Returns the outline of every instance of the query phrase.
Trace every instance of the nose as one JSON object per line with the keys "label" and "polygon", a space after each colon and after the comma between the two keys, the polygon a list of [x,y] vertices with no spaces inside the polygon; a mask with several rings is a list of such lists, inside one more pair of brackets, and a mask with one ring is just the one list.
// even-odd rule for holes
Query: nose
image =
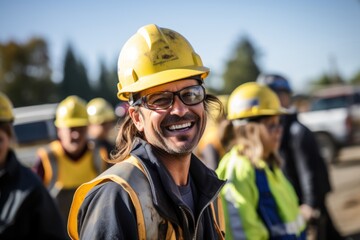
{"label": "nose", "polygon": [[76,139],[78,139],[80,136],[80,132],[76,130],[72,130],[71,133],[71,138]]}
{"label": "nose", "polygon": [[180,96],[175,95],[174,98],[173,103],[171,107],[171,111],[170,112],[179,116],[184,116],[188,111],[188,106],[183,103],[179,97]]}

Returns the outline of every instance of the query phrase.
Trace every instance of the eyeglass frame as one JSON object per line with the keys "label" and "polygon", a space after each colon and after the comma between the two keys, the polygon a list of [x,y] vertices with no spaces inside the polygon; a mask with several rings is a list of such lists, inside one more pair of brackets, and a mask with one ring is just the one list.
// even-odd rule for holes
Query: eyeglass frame
{"label": "eyeglass frame", "polygon": [[[160,91],[152,93],[147,94],[129,104],[132,106],[142,106],[150,110],[165,110],[169,108],[173,105],[175,96],[179,96],[178,97],[181,101],[181,102],[187,106],[193,106],[198,104],[202,102],[206,99],[206,90],[204,86],[200,84],[198,85],[194,85],[186,87],[183,88],[175,92],[169,91]],[[151,95],[156,94],[160,94],[162,93],[171,93],[172,95],[171,102],[169,105],[169,106],[162,108],[163,107],[151,108],[147,103],[146,98]],[[189,104],[185,103],[181,96],[180,92],[184,90],[189,88],[193,88],[194,87],[200,87],[201,90],[202,88],[203,96],[202,100],[198,102],[193,104]]]}

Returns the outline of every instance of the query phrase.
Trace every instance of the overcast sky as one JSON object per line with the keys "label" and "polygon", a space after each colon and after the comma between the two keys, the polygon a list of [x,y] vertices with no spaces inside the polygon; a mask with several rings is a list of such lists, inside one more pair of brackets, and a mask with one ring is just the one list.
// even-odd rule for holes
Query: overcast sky
{"label": "overcast sky", "polygon": [[300,0],[296,1],[286,0],[254,0],[250,1],[234,0],[221,1],[201,0],[164,1],[88,0],[60,1],[38,0],[0,0],[0,42],[5,43],[11,40],[23,42],[34,36],[45,38],[49,45],[49,53],[55,79],[61,79],[62,65],[66,47],[70,43],[87,67],[90,78],[97,79],[99,72],[99,63],[102,58],[109,66],[115,63],[122,46],[141,26],[151,23],[178,31],[188,39],[202,58],[205,65],[210,67],[214,76],[221,76],[225,65],[240,38],[244,36],[249,38],[261,55],[258,63],[261,70],[282,73],[288,76],[296,91],[302,91],[310,80],[316,78],[324,73],[331,73],[335,67],[344,78],[350,78],[360,71],[360,0]]}

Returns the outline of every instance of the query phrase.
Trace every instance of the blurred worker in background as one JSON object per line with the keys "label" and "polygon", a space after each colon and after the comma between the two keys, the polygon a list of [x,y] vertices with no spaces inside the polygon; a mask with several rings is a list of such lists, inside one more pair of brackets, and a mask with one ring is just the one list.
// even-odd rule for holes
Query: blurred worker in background
{"label": "blurred worker in background", "polygon": [[58,140],[53,141],[45,148],[40,148],[37,153],[39,158],[35,166],[35,171],[41,178],[53,197],[57,200],[60,210],[65,222],[67,222],[68,214],[74,193],[77,187],[83,183],[94,178],[106,168],[106,164],[98,154],[97,156],[89,143],[87,132],[87,128],[89,123],[86,107],[86,102],[82,99],[76,96],[70,96],[60,102],[56,110],[56,114],[55,125],[57,129]]}
{"label": "blurred worker in background", "polygon": [[222,106],[217,98],[206,93],[203,83],[210,70],[203,66],[200,56],[196,53],[188,41],[180,34],[170,29],[159,27],[153,23],[140,28],[126,43],[121,50],[118,63],[118,98],[129,101],[130,107],[118,133],[117,142],[117,152],[113,159],[116,163],[96,179],[81,186],[76,192],[69,217],[68,227],[70,235],[73,239],[207,239],[211,240],[224,239],[223,222],[218,194],[224,183],[192,153],[196,147],[205,129],[208,108],[214,105]]}
{"label": "blurred worker in background", "polygon": [[0,239],[4,240],[9,239],[67,239],[66,229],[57,206],[52,198],[37,176],[28,168],[22,165],[11,148],[11,142],[13,138],[13,128],[12,124],[14,119],[13,109],[12,104],[6,95],[0,92],[0,214]]}
{"label": "blurred worker in background", "polygon": [[113,108],[109,102],[102,98],[95,98],[88,102],[87,107],[87,111],[89,118],[88,135],[91,142],[96,153],[99,154],[104,161],[108,161],[111,152],[115,147],[115,138],[113,133],[114,127],[116,123],[116,116]]}
{"label": "blurred worker in background", "polygon": [[310,130],[298,121],[296,111],[292,106],[291,96],[293,92],[289,82],[286,78],[278,74],[261,74],[256,81],[260,84],[270,87],[279,97],[282,107],[288,109],[290,113],[282,116],[283,134],[280,149],[280,153],[284,161],[283,170],[286,175],[294,187],[299,198],[302,212],[310,226],[310,234],[320,240],[331,239],[342,239],[334,226],[325,204],[326,196],[331,190],[327,167],[324,160],[321,155],[319,148],[314,135]]}
{"label": "blurred worker in background", "polygon": [[280,122],[280,115],[287,113],[281,106],[278,98],[275,93],[266,86],[262,86],[254,82],[239,85],[231,94],[228,101],[228,112],[227,117],[231,122],[235,137],[234,145],[228,153],[222,158],[216,171],[219,177],[228,181],[221,191],[226,223],[226,239],[245,239],[249,240],[272,239],[306,239],[306,225],[303,217],[300,212],[298,201],[295,191],[280,169],[280,159],[278,153],[281,139],[282,129]]}
{"label": "blurred worker in background", "polygon": [[[227,151],[226,146],[229,146],[228,140],[233,139],[233,134],[232,130],[228,129],[229,124],[226,118],[226,112],[222,112],[215,108],[208,114],[208,118],[206,127],[203,135],[200,141],[196,150],[197,156],[204,162],[206,166],[213,170],[217,168],[220,160]],[[225,108],[227,103],[228,95],[221,95],[217,96]]]}

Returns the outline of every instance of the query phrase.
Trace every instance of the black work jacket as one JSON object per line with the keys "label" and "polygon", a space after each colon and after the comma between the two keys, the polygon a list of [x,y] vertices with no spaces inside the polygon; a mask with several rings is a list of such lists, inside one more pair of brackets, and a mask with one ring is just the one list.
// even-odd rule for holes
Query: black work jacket
{"label": "black work jacket", "polygon": [[314,135],[309,129],[298,121],[296,112],[292,114],[281,116],[284,124],[283,135],[280,149],[280,153],[284,160],[284,164],[283,169],[285,174],[293,185],[298,196],[301,204],[306,204],[314,208],[324,209],[325,205],[325,198],[327,193],[331,190],[330,185],[327,167],[320,153],[320,151]]}
{"label": "black work jacket", "polygon": [[[181,229],[184,239],[218,239],[213,218],[209,204],[217,199],[220,190],[225,182],[218,179],[215,173],[209,169],[194,155],[192,155],[190,170],[196,213],[193,215],[191,211],[181,199],[181,195],[177,186],[163,165],[159,162],[154,153],[153,147],[142,140],[137,139],[133,149],[131,155],[139,159],[148,175],[148,179],[151,189],[153,205],[160,216]],[[128,194],[119,184],[110,181],[105,183],[98,185],[89,191],[79,210],[78,217],[78,232],[81,239],[138,239],[137,230],[137,224],[134,206]],[[162,239],[159,235],[158,239]]]}
{"label": "black work jacket", "polygon": [[56,205],[46,189],[43,185],[38,177],[28,168],[20,164],[14,152],[10,150],[7,156],[5,168],[0,170],[0,240],[11,239],[68,239],[66,230]]}

